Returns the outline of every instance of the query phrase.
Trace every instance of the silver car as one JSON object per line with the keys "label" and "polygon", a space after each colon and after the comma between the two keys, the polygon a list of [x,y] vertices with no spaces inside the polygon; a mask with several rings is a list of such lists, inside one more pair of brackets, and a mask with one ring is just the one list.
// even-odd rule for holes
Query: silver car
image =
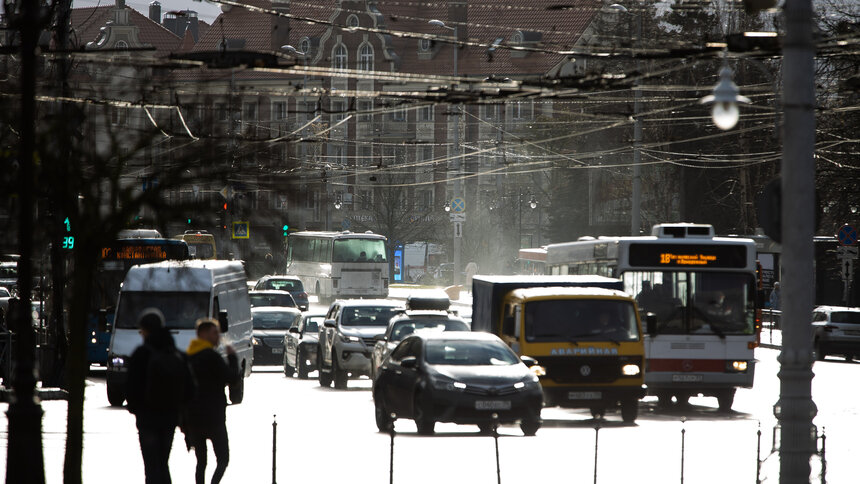
{"label": "silver car", "polygon": [[831,306],[820,306],[814,309],[813,316],[814,346],[817,359],[822,361],[828,355],[836,354],[843,355],[847,361],[854,359],[855,355],[860,355],[860,308]]}

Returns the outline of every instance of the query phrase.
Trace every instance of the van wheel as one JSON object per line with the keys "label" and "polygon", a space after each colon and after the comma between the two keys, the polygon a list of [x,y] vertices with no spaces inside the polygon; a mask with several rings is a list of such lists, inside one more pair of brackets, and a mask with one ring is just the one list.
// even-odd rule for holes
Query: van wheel
{"label": "van wheel", "polygon": [[334,352],[332,355],[332,370],[334,382],[334,388],[343,390],[347,388],[348,382],[348,371],[340,369],[337,360],[337,356]]}
{"label": "van wheel", "polygon": [[625,423],[634,423],[638,415],[638,400],[633,399],[626,401],[621,402],[621,412],[622,418]]}
{"label": "van wheel", "polygon": [[241,404],[243,400],[244,396],[244,371],[242,371],[242,375],[238,382],[234,384],[229,386],[230,400],[232,404]]}
{"label": "van wheel", "polygon": [[107,384],[107,397],[109,402],[111,406],[115,406],[119,407],[123,405],[125,398],[124,393],[114,385]]}

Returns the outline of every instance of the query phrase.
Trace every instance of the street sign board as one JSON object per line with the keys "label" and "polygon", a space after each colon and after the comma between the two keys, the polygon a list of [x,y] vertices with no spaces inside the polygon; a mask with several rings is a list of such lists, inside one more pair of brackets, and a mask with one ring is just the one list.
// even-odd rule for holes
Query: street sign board
{"label": "street sign board", "polygon": [[860,256],[860,247],[856,246],[841,246],[837,248],[837,255],[838,259],[843,260],[853,260],[858,259],[858,256]]}
{"label": "street sign board", "polygon": [[249,233],[250,233],[248,221],[233,221],[232,224],[232,239],[250,239]]}
{"label": "street sign board", "polygon": [[464,213],[452,213],[450,214],[449,214],[451,223],[452,222],[465,222],[466,220],[466,214]]}
{"label": "street sign board", "polygon": [[460,197],[456,197],[451,200],[451,213],[460,213],[465,212],[466,207],[465,200]]}
{"label": "street sign board", "polygon": [[852,226],[845,224],[839,230],[837,234],[837,238],[840,245],[847,246],[852,246],[858,243],[858,233],[856,229]]}

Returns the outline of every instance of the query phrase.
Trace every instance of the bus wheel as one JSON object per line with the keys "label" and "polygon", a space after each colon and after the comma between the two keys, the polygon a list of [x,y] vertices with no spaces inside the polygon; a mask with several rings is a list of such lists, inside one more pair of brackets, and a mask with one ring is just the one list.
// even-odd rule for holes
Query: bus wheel
{"label": "bus wheel", "polygon": [[733,404],[733,400],[735,395],[735,390],[731,389],[723,392],[717,395],[719,411],[724,412],[730,412]]}
{"label": "bus wheel", "polygon": [[634,423],[638,415],[638,401],[634,399],[630,400],[626,400],[621,403],[621,414],[622,418],[625,423]]}

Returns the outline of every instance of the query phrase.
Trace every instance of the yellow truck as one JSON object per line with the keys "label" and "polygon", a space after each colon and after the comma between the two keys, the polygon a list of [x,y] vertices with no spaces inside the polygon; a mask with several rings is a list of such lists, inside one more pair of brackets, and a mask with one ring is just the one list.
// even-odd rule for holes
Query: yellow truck
{"label": "yellow truck", "polygon": [[473,303],[472,330],[489,332],[498,335],[530,366],[540,378],[546,404],[567,407],[589,408],[595,418],[603,416],[607,409],[620,407],[624,422],[634,422],[638,414],[638,401],[645,395],[644,382],[645,365],[642,326],[634,299],[620,290],[621,280],[597,276],[476,276],[473,280]]}

